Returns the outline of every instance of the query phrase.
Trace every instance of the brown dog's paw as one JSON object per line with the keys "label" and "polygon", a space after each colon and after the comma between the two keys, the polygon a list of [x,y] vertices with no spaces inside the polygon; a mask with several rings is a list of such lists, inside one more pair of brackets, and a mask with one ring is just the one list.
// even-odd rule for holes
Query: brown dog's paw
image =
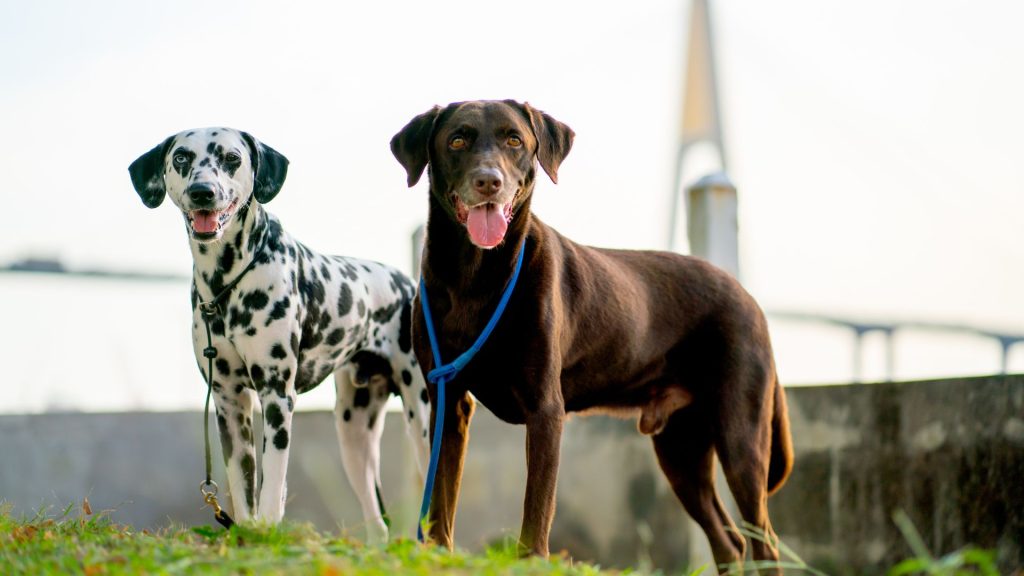
{"label": "brown dog's paw", "polygon": [[670,416],[676,411],[691,404],[693,400],[693,394],[681,386],[670,386],[654,392],[650,402],[641,409],[641,414],[637,424],[638,429],[642,434],[651,435],[659,434],[665,427]]}

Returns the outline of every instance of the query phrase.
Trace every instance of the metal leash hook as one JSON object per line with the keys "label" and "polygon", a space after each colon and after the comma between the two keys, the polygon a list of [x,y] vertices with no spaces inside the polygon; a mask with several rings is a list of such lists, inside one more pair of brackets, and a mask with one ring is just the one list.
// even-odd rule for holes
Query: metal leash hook
{"label": "metal leash hook", "polygon": [[217,499],[218,486],[213,480],[204,480],[200,485],[200,491],[203,496],[204,502],[213,509],[215,518],[225,529],[229,529],[234,523],[233,519],[221,508]]}

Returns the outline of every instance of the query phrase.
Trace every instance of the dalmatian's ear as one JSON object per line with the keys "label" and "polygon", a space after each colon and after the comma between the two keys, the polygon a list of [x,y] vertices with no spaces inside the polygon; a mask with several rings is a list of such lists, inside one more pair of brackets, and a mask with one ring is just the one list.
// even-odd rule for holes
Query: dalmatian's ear
{"label": "dalmatian's ear", "polygon": [[407,183],[409,187],[414,186],[420,179],[429,159],[429,142],[432,135],[435,122],[442,108],[435,105],[432,109],[415,117],[400,131],[391,139],[390,146],[393,154],[407,172]]}
{"label": "dalmatian's ear", "polygon": [[157,208],[163,201],[166,194],[164,179],[164,159],[169,148],[174,139],[173,135],[135,160],[129,167],[129,173],[134,187],[145,205],[150,208]]}
{"label": "dalmatian's ear", "polygon": [[260,142],[246,132],[242,132],[241,135],[249,147],[251,162],[254,173],[253,195],[258,202],[265,204],[272,200],[280,191],[287,176],[289,162],[287,158],[272,148]]}

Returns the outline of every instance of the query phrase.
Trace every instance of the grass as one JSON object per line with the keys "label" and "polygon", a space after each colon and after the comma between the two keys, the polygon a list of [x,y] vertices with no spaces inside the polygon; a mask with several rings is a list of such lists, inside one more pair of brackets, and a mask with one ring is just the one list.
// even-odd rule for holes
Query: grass
{"label": "grass", "polygon": [[62,575],[83,574],[90,576],[133,574],[233,574],[391,575],[398,574],[422,575],[447,574],[460,575],[495,574],[562,576],[597,576],[630,572],[610,572],[560,557],[519,559],[511,546],[497,546],[477,555],[449,551],[403,539],[381,546],[366,546],[355,541],[322,535],[307,524],[283,523],[277,526],[235,526],[229,531],[205,526],[191,529],[172,527],[155,532],[139,530],[113,522],[104,513],[92,514],[87,502],[80,508],[74,504],[53,517],[42,513],[30,518],[13,518],[9,507],[0,509],[0,574]]}
{"label": "grass", "polygon": [[[41,512],[30,518],[13,518],[8,507],[0,506],[0,575],[50,575],[83,574],[89,576],[143,574],[293,574],[326,576],[355,575],[482,575],[594,576],[643,573],[635,571],[608,571],[563,557],[519,559],[513,541],[494,546],[479,555],[455,552],[402,539],[380,546],[368,546],[353,540],[323,535],[310,525],[286,522],[276,526],[237,525],[229,531],[205,526],[193,528],[171,527],[154,532],[117,524],[104,513],[93,514],[86,499],[81,506],[70,505],[54,517]],[[887,576],[925,575],[929,576],[998,575],[993,552],[970,547],[936,558],[927,550],[921,537],[905,514],[897,512],[893,519],[915,555],[891,567]],[[730,574],[754,573],[758,568],[779,567],[789,574],[801,573],[826,576],[805,563],[785,543],[775,540],[783,558],[778,565],[749,561],[741,567],[723,567]],[[748,539],[764,539],[753,527],[746,526],[739,531]],[[715,572],[704,565],[688,574],[697,576]]]}

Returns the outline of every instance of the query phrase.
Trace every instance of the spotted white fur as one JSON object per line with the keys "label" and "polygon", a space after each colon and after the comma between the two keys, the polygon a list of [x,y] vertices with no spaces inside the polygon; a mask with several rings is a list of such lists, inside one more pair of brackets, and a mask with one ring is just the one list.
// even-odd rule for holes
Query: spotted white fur
{"label": "spotted white fur", "polygon": [[[213,378],[214,401],[235,520],[280,521],[284,513],[292,416],[297,394],[310,389],[334,372],[337,395],[335,414],[344,470],[360,502],[369,540],[378,542],[388,538],[379,497],[380,446],[385,404],[391,392],[399,394],[405,406],[403,413],[422,475],[428,459],[427,430],[429,407],[425,383],[411,348],[410,313],[415,285],[401,273],[377,262],[317,254],[292,238],[262,206],[278,193],[288,171],[285,157],[243,132],[220,127],[186,131],[172,136],[135,161],[130,168],[133,184],[147,206],[156,208],[167,194],[182,212],[194,261],[192,294],[194,351],[205,377],[207,336],[197,303],[211,301],[255,258],[256,264],[222,302],[221,315],[211,323],[216,357]],[[262,479],[257,479],[253,407],[260,405],[263,414]]]}

